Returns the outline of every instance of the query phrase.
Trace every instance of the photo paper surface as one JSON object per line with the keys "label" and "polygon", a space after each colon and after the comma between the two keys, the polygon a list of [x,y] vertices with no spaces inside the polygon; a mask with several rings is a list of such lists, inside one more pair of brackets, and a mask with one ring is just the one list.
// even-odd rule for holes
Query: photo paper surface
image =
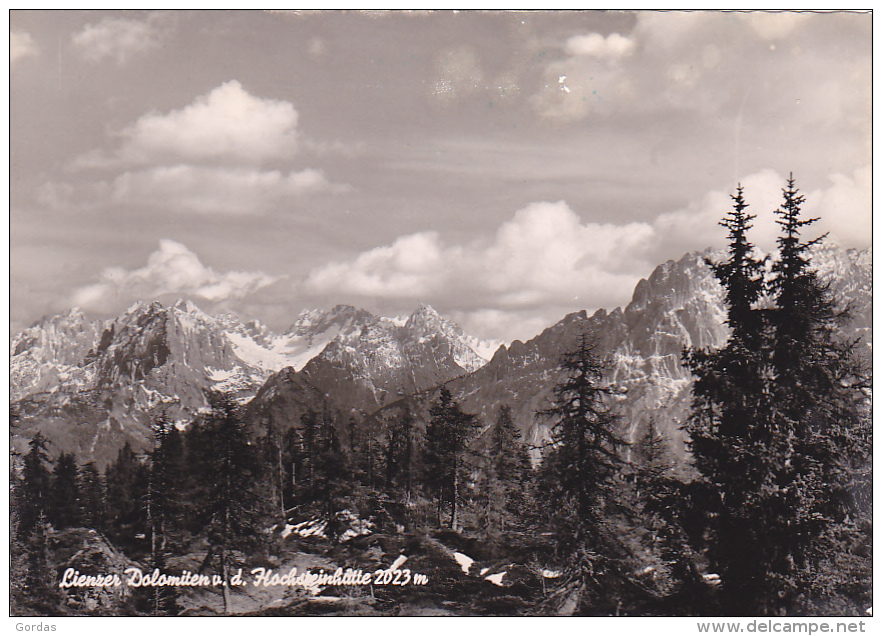
{"label": "photo paper surface", "polygon": [[872,616],[871,385],[872,381],[871,14],[866,12],[582,11],[15,11],[10,12],[10,615],[31,628],[69,617],[546,616],[671,617],[709,618],[852,617],[856,629]]}

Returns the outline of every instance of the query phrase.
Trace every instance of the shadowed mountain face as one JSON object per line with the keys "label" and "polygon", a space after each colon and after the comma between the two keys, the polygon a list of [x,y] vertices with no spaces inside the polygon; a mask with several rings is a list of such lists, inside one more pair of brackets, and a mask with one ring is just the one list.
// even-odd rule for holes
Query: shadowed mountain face
{"label": "shadowed mountain face", "polygon": [[[455,380],[449,385],[467,411],[479,414],[485,422],[491,422],[503,403],[512,406],[514,419],[526,439],[535,444],[548,437],[549,423],[534,414],[549,407],[553,387],[560,378],[558,365],[564,352],[573,347],[582,331],[593,333],[607,364],[607,378],[617,394],[615,409],[620,415],[625,438],[632,442],[641,438],[651,417],[662,432],[673,455],[682,461],[686,458],[685,442],[681,428],[690,408],[692,377],[680,363],[684,347],[713,348],[724,345],[728,334],[722,291],[704,259],[718,260],[723,254],[687,254],[677,262],[669,261],[657,267],[648,278],[639,282],[627,307],[609,312],[601,310],[589,317],[583,312],[571,314],[526,343],[514,342],[509,348],[501,348],[487,365],[465,378]],[[871,344],[871,314],[872,308],[871,255],[867,252],[822,248],[815,251],[812,262],[838,298],[851,306],[851,320],[844,327],[844,337],[861,337],[863,354],[869,356]]]}
{"label": "shadowed mountain face", "polygon": [[[515,342],[506,349],[500,349],[487,365],[472,375],[452,384],[467,410],[479,413],[488,422],[502,404],[511,404],[516,424],[532,444],[547,438],[550,424],[534,414],[550,407],[553,387],[561,378],[558,366],[564,352],[571,349],[582,332],[594,334],[598,347],[598,354],[606,360],[608,381],[614,390],[617,411],[620,415],[626,439],[635,442],[651,417],[655,418],[674,452],[682,459],[684,444],[679,426],[688,408],[690,377],[679,361],[686,346],[715,347],[724,343],[727,336],[721,290],[703,260],[703,255],[690,254],[676,262],[670,261],[656,268],[650,277],[639,282],[627,307],[609,312],[601,310],[590,316],[583,312],[572,314],[526,343]],[[526,401],[516,396],[530,396]]]}
{"label": "shadowed mountain face", "polygon": [[[246,406],[246,417],[260,427],[295,427],[306,410],[329,413],[340,426],[378,411],[392,418],[405,402],[423,422],[439,386],[446,383],[466,411],[480,415],[485,426],[494,420],[501,405],[508,404],[525,439],[536,443],[547,437],[549,423],[534,415],[549,406],[561,356],[584,330],[593,333],[608,366],[607,380],[614,387],[625,438],[637,440],[653,417],[675,456],[685,459],[685,445],[680,428],[689,408],[691,379],[679,362],[684,346],[718,347],[727,337],[721,291],[704,260],[709,254],[691,254],[663,264],[636,286],[631,302],[622,310],[572,313],[531,340],[500,347],[488,362],[487,353],[494,344],[478,342],[425,304],[406,319],[381,318],[351,306],[302,313],[284,334],[274,334],[256,322],[245,323],[230,315],[209,316],[187,301],[168,307],[140,302],[112,321],[90,322],[77,310],[41,321],[15,337],[11,344],[11,394],[16,413],[14,443],[22,451],[35,430],[43,430],[56,449],[75,452],[80,460],[107,464],[127,440],[138,450],[150,447],[150,418],[161,409],[183,424],[206,406],[205,389],[228,391]],[[812,262],[837,295],[851,305],[852,318],[844,335],[862,338],[866,352],[871,346],[871,257],[869,253],[821,247]]]}

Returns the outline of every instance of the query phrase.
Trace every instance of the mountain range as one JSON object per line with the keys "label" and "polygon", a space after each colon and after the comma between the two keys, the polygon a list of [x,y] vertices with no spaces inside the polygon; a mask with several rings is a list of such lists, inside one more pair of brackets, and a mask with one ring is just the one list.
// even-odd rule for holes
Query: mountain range
{"label": "mountain range", "polygon": [[[411,409],[424,424],[439,387],[445,384],[467,412],[476,413],[486,427],[503,404],[509,405],[525,440],[535,443],[545,438],[550,424],[534,414],[548,407],[561,356],[584,330],[592,332],[606,361],[626,437],[635,441],[651,417],[664,435],[674,457],[686,458],[680,425],[688,410],[691,378],[679,363],[684,346],[715,347],[724,344],[727,334],[721,291],[704,260],[718,256],[708,251],[661,264],[635,288],[631,302],[623,308],[572,313],[526,342],[486,342],[470,336],[425,304],[408,317],[385,318],[348,305],[302,312],[285,332],[277,335],[255,320],[246,322],[230,314],[210,316],[187,300],[168,307],[140,301],[113,320],[91,321],[78,309],[43,319],[11,338],[10,387],[14,449],[23,451],[36,430],[42,431],[55,451],[75,452],[80,461],[108,464],[127,441],[138,451],[151,447],[151,419],[161,410],[182,426],[206,407],[205,389],[231,392],[244,406],[245,417],[257,426],[294,427],[307,409],[330,411],[341,430],[351,418],[395,418],[402,409]],[[844,335],[862,338],[864,352],[871,350],[871,253],[828,246],[816,249],[811,262],[839,297],[850,304],[852,318]]]}

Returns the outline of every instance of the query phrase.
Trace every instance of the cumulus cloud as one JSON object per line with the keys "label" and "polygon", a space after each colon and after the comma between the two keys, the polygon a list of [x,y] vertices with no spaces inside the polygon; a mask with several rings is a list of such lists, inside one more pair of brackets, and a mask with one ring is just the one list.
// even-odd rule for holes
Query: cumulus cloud
{"label": "cumulus cloud", "polygon": [[161,42],[161,33],[153,20],[143,21],[120,18],[105,18],[99,22],[87,25],[84,29],[72,36],[73,45],[87,61],[95,63],[108,59],[114,60],[117,65],[122,66],[133,57],[158,47]]}
{"label": "cumulus cloud", "polygon": [[292,104],[284,101],[259,98],[248,93],[237,80],[231,80],[200,97],[187,107],[164,114],[148,113],[122,133],[125,141],[120,153],[124,160],[139,162],[150,162],[172,157],[190,160],[207,160],[224,159],[254,163],[290,155],[296,150],[298,114]]}
{"label": "cumulus cloud", "polygon": [[197,213],[243,214],[265,212],[275,204],[290,198],[328,189],[332,187],[321,172],[311,169],[285,174],[279,171],[266,171],[250,168],[205,167],[180,164],[123,173],[113,181],[111,200],[114,204],[131,206],[174,207],[179,210]]}
{"label": "cumulus cloud", "polygon": [[39,49],[30,34],[26,32],[16,31],[10,32],[10,63],[14,64],[19,60],[31,56],[35,56],[39,55]]}
{"label": "cumulus cloud", "polygon": [[443,269],[446,259],[437,232],[424,232],[400,237],[392,245],[379,247],[360,254],[354,261],[333,263],[321,267],[311,272],[306,284],[313,292],[324,293],[332,290],[366,296],[376,296],[388,298],[403,298],[416,297],[425,292],[438,291],[443,285]]}
{"label": "cumulus cloud", "polygon": [[[687,252],[726,247],[726,232],[718,223],[731,208],[735,184],[730,191],[711,191],[688,207],[663,214],[651,222],[604,224],[583,221],[564,201],[528,204],[498,229],[492,237],[461,244],[446,244],[437,232],[423,232],[400,237],[391,243],[365,252],[348,261],[332,263],[312,270],[303,284],[309,294],[406,300],[412,303],[428,301],[449,308],[448,312],[475,333],[517,339],[534,335],[539,327],[569,311],[625,306],[638,280],[649,275],[655,266],[669,259],[678,259]],[[833,241],[844,247],[868,247],[870,242],[871,176],[869,165],[850,176],[833,175],[828,186],[804,191],[806,202],[802,209],[806,217],[820,216],[822,220],[805,233],[808,240],[829,230]],[[749,237],[763,252],[773,251],[778,232],[774,211],[781,206],[786,177],[769,168],[747,176],[741,181],[750,212],[757,215]]]}
{"label": "cumulus cloud", "polygon": [[[116,176],[77,184],[48,183],[41,190],[41,201],[56,208],[107,205],[128,209],[148,207],[171,211],[246,215],[283,209],[286,202],[310,193],[342,191],[346,186],[329,182],[320,170],[309,168],[294,170],[268,167],[274,163],[285,165],[298,151],[298,113],[290,102],[251,96],[237,80],[231,80],[198,97],[186,107],[165,113],[148,113],[119,133],[120,145],[112,151],[94,150],[78,157],[72,165],[75,172],[114,171]],[[307,143],[312,154],[356,152],[339,144],[322,144]]]}
{"label": "cumulus cloud", "polygon": [[[652,112],[658,113],[670,108],[691,110],[702,107],[718,88],[717,82],[708,82],[698,87],[699,81],[707,69],[704,62],[719,65],[719,53],[714,54],[719,25],[727,22],[724,16],[713,12],[647,12],[638,12],[636,25],[630,34],[623,35],[615,33],[605,37],[598,33],[573,35],[561,43],[563,55],[549,62],[544,71],[545,87],[532,97],[533,108],[542,118],[569,123],[589,117]],[[737,33],[728,33],[729,48],[737,47],[740,40]],[[731,89],[732,75],[727,77],[726,89]],[[697,87],[703,95],[695,96]]]}
{"label": "cumulus cloud", "polygon": [[851,175],[835,174],[830,177],[832,185],[828,188],[810,192],[806,195],[806,210],[809,215],[821,217],[816,227],[823,232],[828,232],[832,241],[844,246],[865,249],[871,247],[872,237],[872,167],[868,165],[857,170]]}
{"label": "cumulus cloud", "polygon": [[[653,228],[657,238],[654,252],[657,260],[675,257],[686,252],[703,249],[707,247],[722,248],[726,245],[726,231],[718,225],[721,219],[732,207],[731,195],[735,193],[735,183],[730,191],[711,191],[685,208],[659,215],[653,223]],[[747,212],[756,215],[750,235],[750,240],[767,253],[774,248],[777,231],[773,212],[782,202],[781,192],[786,179],[772,169],[766,169],[750,175],[741,180],[745,199],[749,206]]]}
{"label": "cumulus cloud", "polygon": [[525,310],[519,311],[487,309],[481,309],[473,311],[453,310],[447,313],[455,323],[462,327],[465,333],[489,340],[501,340],[507,343],[517,340],[525,341],[537,334],[561,317],[560,313],[550,313],[546,311],[535,311]]}
{"label": "cumulus cloud", "polygon": [[632,261],[648,248],[646,241],[652,237],[652,227],[641,222],[622,225],[583,223],[565,202],[534,203],[516,213],[512,219],[501,226],[492,239],[464,245],[445,245],[436,232],[426,232],[401,237],[391,244],[365,252],[351,261],[326,265],[311,272],[305,284],[311,293],[339,293],[390,298],[425,298],[440,294],[468,303],[489,308],[525,309],[548,305],[583,303],[600,307],[619,296],[621,287],[633,287],[637,280]]}
{"label": "cumulus cloud", "polygon": [[87,311],[110,312],[117,310],[120,303],[133,299],[152,299],[167,294],[194,297],[215,303],[233,299],[240,299],[279,279],[260,272],[243,272],[233,271],[221,273],[202,264],[197,256],[182,244],[171,240],[160,240],[159,249],[149,255],[146,266],[133,270],[116,267],[106,268],[100,275],[98,282],[75,290],[71,297],[71,303]]}
{"label": "cumulus cloud", "polygon": [[[735,119],[743,105],[741,98],[752,86],[753,94],[745,114],[753,127],[765,129],[773,121],[785,121],[799,131],[811,113],[824,112],[824,126],[854,126],[856,121],[869,120],[869,22],[850,16],[784,12],[727,13],[714,11],[678,12],[638,12],[636,24],[631,33],[602,36],[598,33],[580,34],[559,41],[562,55],[545,62],[543,87],[531,98],[534,109],[543,119],[566,122],[599,116],[660,116],[673,113],[696,113],[708,119],[692,119],[691,128]],[[850,41],[849,46],[839,46],[840,41]]]}
{"label": "cumulus cloud", "polygon": [[[806,198],[801,211],[806,219],[816,217],[820,220],[805,231],[807,239],[829,232],[830,241],[842,247],[864,249],[871,246],[872,208],[872,192],[871,169],[870,165],[859,168],[852,175],[832,174],[827,187],[803,188],[796,174],[796,186]],[[660,215],[652,225],[657,238],[658,258],[670,258],[683,253],[708,247],[720,248],[725,246],[726,232],[717,225],[722,216],[732,208],[731,196],[734,192],[734,184],[731,192],[715,191],[709,192],[698,202],[684,209]],[[749,239],[764,252],[774,251],[779,231],[774,211],[780,208],[787,177],[770,168],[746,176],[741,182],[749,213],[755,215]]]}

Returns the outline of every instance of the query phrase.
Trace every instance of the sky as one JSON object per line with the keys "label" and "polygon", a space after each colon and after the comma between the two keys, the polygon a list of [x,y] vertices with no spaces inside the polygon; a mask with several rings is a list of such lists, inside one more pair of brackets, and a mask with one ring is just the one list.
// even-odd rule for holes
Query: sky
{"label": "sky", "polygon": [[774,247],[774,213],[790,172],[805,198],[804,212],[822,218],[813,228],[843,247],[865,249],[871,242],[871,15],[849,13],[600,12],[490,12],[10,11],[10,330],[15,333],[42,317],[78,306],[92,318],[110,318],[138,300],[189,298],[209,313],[230,312],[284,331],[301,310],[351,304],[384,316],[407,315],[426,302],[478,337],[525,341],[572,311],[625,306],[637,282],[665,260],[726,243],[719,223],[739,182],[757,219],[750,238],[765,251]]}

